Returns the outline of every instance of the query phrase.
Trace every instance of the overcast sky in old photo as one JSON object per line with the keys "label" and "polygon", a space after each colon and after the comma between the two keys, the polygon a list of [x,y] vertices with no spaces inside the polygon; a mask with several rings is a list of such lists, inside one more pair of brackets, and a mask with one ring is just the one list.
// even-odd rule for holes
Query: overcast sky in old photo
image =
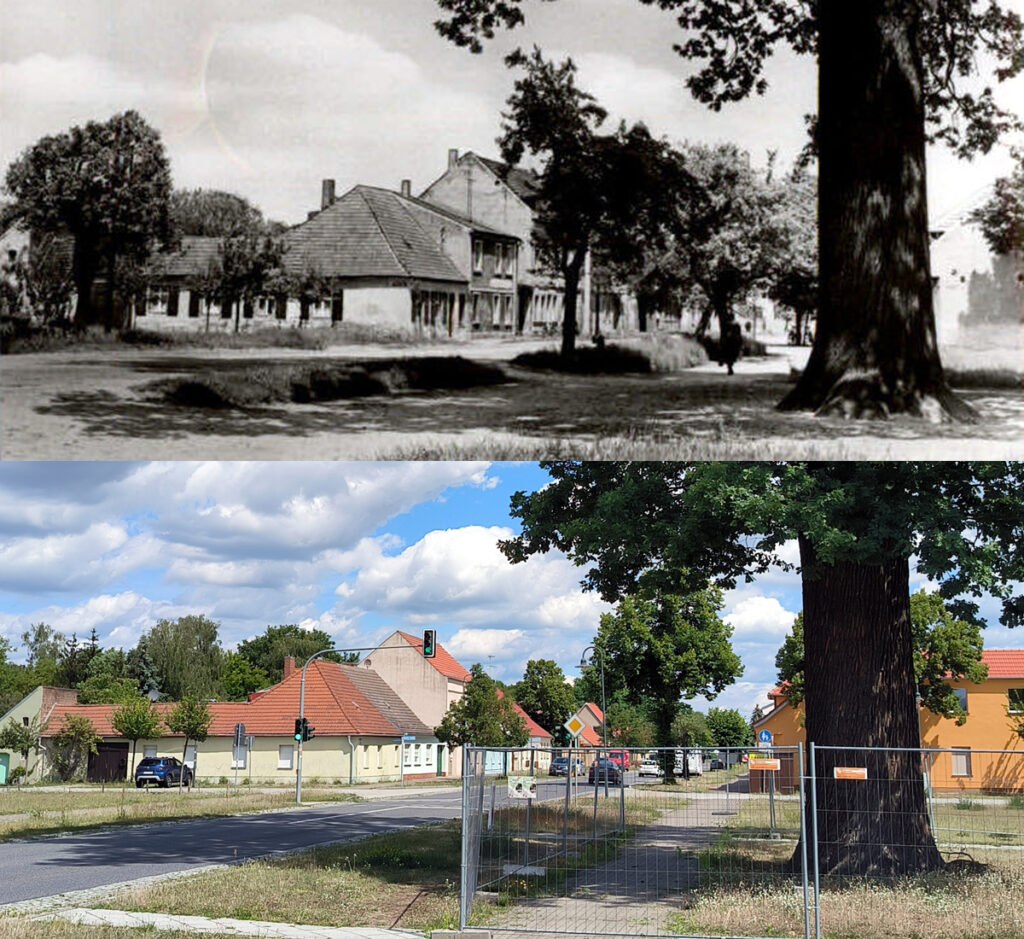
{"label": "overcast sky in old photo", "polygon": [[[780,48],[768,66],[769,95],[712,112],[693,101],[683,82],[691,67],[671,50],[681,36],[672,14],[629,0],[566,0],[526,3],[528,27],[500,35],[477,57],[444,41],[431,26],[441,13],[431,0],[6,0],[0,8],[0,169],[41,136],[134,107],[159,131],[170,155],[175,186],[220,188],[246,196],[272,218],[295,224],[319,206],[320,180],[335,177],[340,194],[358,182],[397,189],[405,177],[418,193],[443,172],[449,147],[496,156],[501,110],[515,79],[501,61],[511,48],[539,44],[549,56],[571,55],[579,67],[579,82],[610,111],[609,127],[620,119],[645,121],[655,134],[673,140],[732,141],[749,151],[756,165],[773,149],[784,167],[791,163],[805,140],[803,116],[816,108],[814,62]],[[962,164],[940,150],[929,155],[932,216],[960,206],[1009,167],[1008,152],[1002,148],[991,156]],[[1024,98],[1024,84],[1019,80],[1001,92],[1004,105]]]}
{"label": "overcast sky in old photo", "polygon": [[[399,627],[414,634],[434,626],[441,642],[466,668],[479,661],[495,679],[516,682],[531,658],[554,659],[570,677],[578,676],[581,654],[597,633],[600,615],[613,608],[579,586],[584,571],[556,551],[512,566],[497,549],[497,541],[520,531],[508,510],[514,491],[534,492],[550,479],[536,464],[431,462],[357,463],[218,462],[118,463],[0,463],[0,635],[15,645],[13,660],[25,661],[20,635],[38,621],[82,640],[95,627],[101,646],[129,648],[158,620],[202,613],[219,623],[222,642],[227,649],[273,625],[296,623],[326,630],[342,648],[371,646]],[[802,604],[798,575],[776,569],[726,594],[722,618],[734,627],[733,645],[746,667],[743,676],[712,703],[749,713],[775,682],[774,657]],[[986,648],[1024,648],[1024,635],[998,626],[998,604],[984,601]],[[795,542],[782,550],[788,560],[798,560]],[[697,698],[692,705],[705,711],[710,704]],[[925,583],[912,573],[912,590]]]}

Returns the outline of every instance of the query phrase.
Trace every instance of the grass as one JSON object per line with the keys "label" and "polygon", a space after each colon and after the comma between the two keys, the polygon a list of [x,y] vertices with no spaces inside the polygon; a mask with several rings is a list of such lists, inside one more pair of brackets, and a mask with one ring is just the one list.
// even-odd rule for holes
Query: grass
{"label": "grass", "polygon": [[[179,792],[175,789],[158,790],[126,788],[105,790],[52,792],[25,790],[0,792],[0,841],[22,836],[48,834],[118,824],[138,824],[185,818],[214,817],[254,813],[295,806],[294,791],[286,789],[272,793],[242,791],[198,790]],[[363,801],[352,794],[312,789],[303,791],[304,801]]]}
{"label": "grass", "polygon": [[245,408],[281,402],[300,402],[327,401],[393,393],[408,390],[451,390],[497,384],[508,381],[502,369],[476,363],[458,356],[379,360],[363,363],[270,363],[219,369],[193,377],[161,379],[148,385],[148,389],[181,406],[212,409]]}
{"label": "grass", "polygon": [[127,888],[114,894],[101,906],[112,909],[259,920],[329,926],[370,926],[426,930],[457,927],[461,829],[458,821],[375,837],[359,843],[320,848],[285,858],[252,862],[218,871],[140,888]]}
{"label": "grass", "polygon": [[[20,917],[0,917],[0,939],[82,939],[83,935],[91,939],[139,939],[143,936],[159,936],[159,939],[194,939],[195,935],[193,931],[172,930],[155,932],[144,928],[128,926],[119,927],[109,926],[84,926],[66,922],[36,922]],[[225,938],[230,934],[224,933],[202,933],[211,939]]]}

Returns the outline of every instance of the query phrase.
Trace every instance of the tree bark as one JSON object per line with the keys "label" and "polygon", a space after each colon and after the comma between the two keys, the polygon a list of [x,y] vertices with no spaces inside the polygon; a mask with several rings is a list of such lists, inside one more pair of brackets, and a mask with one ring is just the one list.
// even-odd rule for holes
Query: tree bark
{"label": "tree bark", "polygon": [[572,258],[563,268],[564,288],[564,308],[561,349],[561,356],[564,361],[572,360],[575,352],[576,332],[576,315],[579,283],[585,251],[577,248]]}
{"label": "tree bark", "polygon": [[[944,866],[929,825],[920,754],[879,749],[883,747],[919,748],[920,738],[912,662],[914,654],[910,620],[908,559],[897,558],[876,566],[845,563],[822,565],[809,541],[799,539],[803,584],[807,739],[820,747],[862,747],[867,749],[816,750],[818,847],[820,871],[830,875],[903,875],[938,869]],[[867,766],[867,781],[834,779],[835,766]]]}
{"label": "tree bark", "polygon": [[94,311],[92,290],[99,264],[99,258],[92,245],[88,240],[90,236],[86,234],[78,234],[74,240],[72,266],[73,277],[76,293],[75,325],[82,330],[94,322]]}
{"label": "tree bark", "polygon": [[852,417],[883,417],[905,412],[933,420],[972,419],[975,413],[953,394],[943,373],[936,341],[930,270],[926,186],[922,63],[915,6],[896,0],[865,0],[857,3],[824,3],[819,6],[819,233],[820,263],[818,324],[811,356],[798,384],[779,406],[783,409],[806,409]]}

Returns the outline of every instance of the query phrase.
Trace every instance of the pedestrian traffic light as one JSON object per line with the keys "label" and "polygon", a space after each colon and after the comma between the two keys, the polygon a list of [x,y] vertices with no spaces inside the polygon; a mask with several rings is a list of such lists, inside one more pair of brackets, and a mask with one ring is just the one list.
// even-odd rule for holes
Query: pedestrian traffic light
{"label": "pedestrian traffic light", "polygon": [[426,629],[423,634],[423,656],[430,658],[435,657],[436,653],[436,631],[432,629]]}
{"label": "pedestrian traffic light", "polygon": [[315,735],[315,727],[309,724],[308,719],[303,718],[303,740],[306,741],[313,739]]}
{"label": "pedestrian traffic light", "polygon": [[303,740],[303,730],[304,718],[295,718],[295,726],[294,737],[297,742]]}

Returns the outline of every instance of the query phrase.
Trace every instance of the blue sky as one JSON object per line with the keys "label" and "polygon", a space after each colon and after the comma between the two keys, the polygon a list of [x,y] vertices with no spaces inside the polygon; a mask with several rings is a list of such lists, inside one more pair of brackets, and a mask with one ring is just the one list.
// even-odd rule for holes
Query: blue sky
{"label": "blue sky", "polygon": [[[536,491],[549,477],[534,464],[412,462],[408,463],[0,463],[0,633],[20,648],[20,634],[40,620],[69,635],[87,636],[94,627],[104,647],[129,647],[157,620],[201,612],[220,623],[222,641],[228,648],[274,624],[297,623],[326,630],[340,646],[370,646],[398,627],[414,633],[434,626],[442,643],[467,667],[479,660],[496,679],[517,681],[530,658],[553,658],[571,676],[608,605],[579,587],[581,570],[557,552],[511,566],[497,550],[496,541],[519,530],[507,509],[516,490]],[[745,664],[745,674],[714,703],[748,712],[775,681],[774,656],[801,605],[798,577],[776,569],[728,594],[722,615],[734,628],[734,646]],[[1024,636],[998,627],[993,603],[984,608],[992,618],[985,645],[1006,648],[1024,646]],[[795,561],[795,545],[786,545],[783,553]]]}
{"label": "blue sky", "polygon": [[[444,41],[431,26],[440,13],[434,0],[95,0],[5,0],[0,7],[0,170],[42,135],[133,107],[159,130],[169,154],[176,186],[223,188],[247,196],[269,216],[294,224],[319,205],[320,179],[336,178],[340,194],[358,182],[397,188],[404,177],[420,192],[444,170],[448,147],[495,155],[501,110],[514,81],[501,60],[513,47],[538,44],[552,57],[572,56],[579,66],[579,81],[610,111],[609,127],[620,119],[645,121],[655,134],[673,140],[734,141],[759,165],[776,149],[781,166],[789,165],[805,141],[804,116],[816,107],[814,62],[780,47],[768,64],[769,94],[712,112],[694,101],[683,83],[693,69],[670,48],[683,38],[671,13],[633,0],[566,0],[526,3],[527,28],[499,36],[477,57]],[[929,151],[930,201],[935,215],[960,205],[1011,165],[1008,150],[1001,146],[992,156],[962,164],[940,148]],[[998,92],[1004,104],[1022,100],[1024,81],[1017,79]]]}

